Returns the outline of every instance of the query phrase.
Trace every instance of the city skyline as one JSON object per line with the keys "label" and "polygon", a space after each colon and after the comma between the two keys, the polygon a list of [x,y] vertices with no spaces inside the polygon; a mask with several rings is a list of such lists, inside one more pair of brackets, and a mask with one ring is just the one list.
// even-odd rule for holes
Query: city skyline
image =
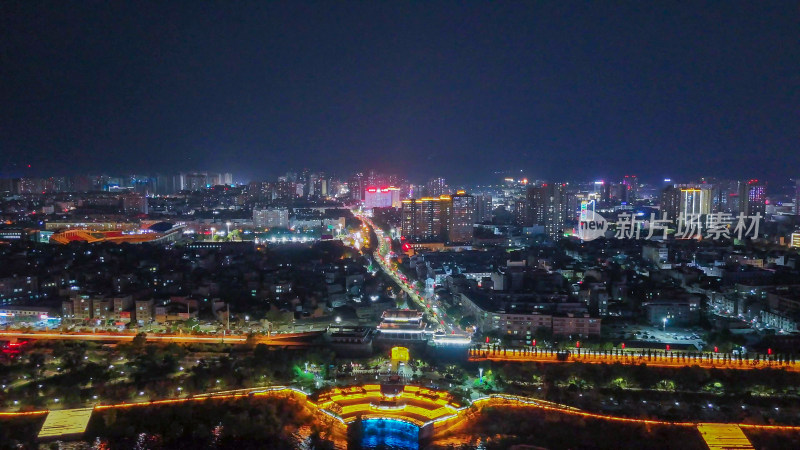
{"label": "city skyline", "polygon": [[0,448],[294,448],[299,449],[566,448],[617,449],[791,448],[800,440],[800,44],[797,2],[363,1],[103,1],[0,0],[0,406]]}

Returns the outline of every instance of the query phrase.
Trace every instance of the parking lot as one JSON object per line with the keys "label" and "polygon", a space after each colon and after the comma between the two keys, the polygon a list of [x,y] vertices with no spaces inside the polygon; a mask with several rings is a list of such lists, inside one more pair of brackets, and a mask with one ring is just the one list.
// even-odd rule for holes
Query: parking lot
{"label": "parking lot", "polygon": [[703,348],[705,343],[702,339],[703,331],[698,328],[670,326],[662,327],[634,324],[614,324],[609,326],[609,337],[625,341],[641,341],[658,342],[666,344],[683,344],[694,345],[698,350]]}

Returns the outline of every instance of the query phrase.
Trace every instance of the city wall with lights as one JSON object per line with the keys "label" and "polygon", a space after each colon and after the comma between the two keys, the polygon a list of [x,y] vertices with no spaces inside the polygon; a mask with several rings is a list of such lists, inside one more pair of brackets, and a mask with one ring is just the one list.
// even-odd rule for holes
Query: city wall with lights
{"label": "city wall with lights", "polygon": [[710,369],[748,370],[770,368],[791,371],[800,371],[800,362],[784,355],[773,355],[771,351],[766,354],[747,358],[725,353],[711,352],[700,352],[696,353],[670,350],[628,351],[618,349],[605,351],[601,350],[589,350],[578,348],[565,352],[543,349],[508,349],[504,348],[478,349],[469,350],[469,361],[541,362],[546,363],[563,363],[572,362],[635,365],[645,364],[654,367],[670,367],[675,368],[693,366]]}
{"label": "city wall with lights", "polygon": [[[565,405],[528,397],[505,394],[493,394],[477,399],[466,405],[457,404],[448,392],[413,385],[387,386],[376,384],[367,384],[329,389],[312,395],[296,388],[282,386],[225,391],[198,395],[184,398],[104,405],[95,405],[94,411],[188,404],[194,402],[267,397],[290,398],[298,401],[315,413],[330,432],[330,437],[335,440],[346,439],[348,426],[360,420],[371,419],[399,420],[419,427],[421,439],[439,437],[446,433],[467,426],[487,407],[534,409],[577,417],[622,423],[656,426],[685,427],[696,428],[711,424],[696,422],[630,418],[590,412]],[[800,432],[800,426],[737,424],[723,424],[733,427],[766,431],[779,431]],[[0,422],[3,418],[47,416],[50,410],[19,412],[0,412]],[[85,424],[80,432],[70,434],[79,436],[85,430]]]}

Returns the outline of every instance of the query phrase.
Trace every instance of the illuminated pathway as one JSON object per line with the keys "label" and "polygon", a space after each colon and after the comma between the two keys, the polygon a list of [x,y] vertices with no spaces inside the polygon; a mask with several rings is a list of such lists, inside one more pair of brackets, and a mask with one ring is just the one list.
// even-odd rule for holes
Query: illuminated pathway
{"label": "illuminated pathway", "polygon": [[720,450],[729,449],[727,450],[741,449],[745,450],[754,448],[749,440],[742,431],[739,425],[731,424],[704,423],[698,425],[698,430],[706,443],[710,450]]}
{"label": "illuminated pathway", "polygon": [[[468,423],[484,407],[530,408],[590,419],[644,425],[686,427],[697,428],[711,448],[752,448],[740,429],[750,429],[768,432],[779,431],[800,433],[800,426],[764,425],[687,422],[676,422],[653,419],[641,419],[588,412],[570,406],[533,398],[506,394],[495,394],[477,399],[470,405],[462,406],[454,402],[449,393],[417,386],[404,386],[359,385],[336,388],[311,395],[296,388],[281,386],[235,390],[210,393],[184,398],[95,406],[94,411],[125,408],[139,408],[196,402],[267,396],[290,397],[304,402],[310,409],[320,412],[320,419],[331,427],[346,434],[346,426],[360,419],[387,419],[404,421],[420,427],[420,436],[424,438],[434,436],[449,430],[455,425]],[[51,411],[44,410],[27,412],[0,412],[0,419],[11,417],[45,415]],[[79,414],[70,414],[67,409],[61,416],[79,416],[85,430],[86,418]],[[62,425],[74,435],[82,433]],[[53,437],[52,431],[46,431]]]}
{"label": "illuminated pathway", "polygon": [[699,366],[703,368],[711,368],[741,370],[771,368],[792,371],[800,371],[800,363],[793,360],[778,360],[774,357],[760,356],[756,358],[742,359],[719,353],[689,353],[658,350],[649,352],[617,351],[572,350],[568,356],[559,357],[558,353],[552,350],[526,349],[470,349],[469,356],[469,361],[497,361],[520,362],[565,363],[574,362],[637,365],[644,364],[655,367],[674,367]]}
{"label": "illuminated pathway", "polygon": [[[128,334],[101,332],[95,333],[44,332],[0,331],[0,339],[7,340],[27,339],[34,340],[70,340],[116,342],[132,341],[136,334]],[[146,338],[148,342],[156,341],[182,343],[243,344],[248,343],[248,337],[244,335],[210,336],[147,334]],[[297,339],[312,337],[320,333],[302,333],[265,336],[256,335],[251,342],[255,344],[263,344],[276,346],[305,347],[313,344]]]}

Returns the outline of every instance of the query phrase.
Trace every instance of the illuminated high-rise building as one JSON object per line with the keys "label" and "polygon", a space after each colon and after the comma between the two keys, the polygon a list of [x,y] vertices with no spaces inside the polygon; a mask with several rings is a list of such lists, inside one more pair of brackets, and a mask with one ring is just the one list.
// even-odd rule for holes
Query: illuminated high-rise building
{"label": "illuminated high-rise building", "polygon": [[635,202],[638,198],[639,186],[638,177],[635,175],[625,175],[622,183],[625,188],[623,201],[630,202],[628,203]]}
{"label": "illuminated high-rise building", "polygon": [[420,217],[419,210],[422,204],[415,199],[402,200],[401,215],[401,236],[407,239],[412,239],[420,234],[419,225]]}
{"label": "illuminated high-rise building", "polygon": [[127,214],[148,214],[149,211],[148,206],[148,199],[143,195],[135,192],[131,192],[120,196],[120,206],[123,212]]}
{"label": "illuminated high-rise building", "polygon": [[350,192],[350,196],[351,200],[358,202],[364,200],[364,196],[365,190],[367,186],[367,182],[365,177],[363,173],[357,173],[348,180],[348,187]]}
{"label": "illuminated high-rise building", "polygon": [[309,196],[313,197],[322,198],[328,196],[329,186],[329,179],[323,171],[318,173],[314,173],[310,175],[309,185],[310,187],[309,192]]}
{"label": "illuminated high-rise building", "polygon": [[465,191],[459,191],[450,197],[452,205],[448,223],[449,224],[448,237],[449,241],[455,243],[472,243],[474,226],[476,205],[476,197],[465,193]]}
{"label": "illuminated high-rise building", "polygon": [[676,221],[679,215],[681,199],[681,190],[674,186],[668,186],[661,192],[661,219]]}
{"label": "illuminated high-rise building", "polygon": [[400,189],[392,186],[385,186],[381,187],[371,186],[366,188],[365,192],[363,205],[365,209],[393,207],[397,208],[401,206],[400,199]]}
{"label": "illuminated high-rise building", "polygon": [[[178,188],[176,186],[176,177],[172,175],[162,175],[160,174],[155,177],[155,193],[159,195],[171,195],[177,192]],[[81,186],[84,186],[83,180],[81,180]],[[85,184],[88,189],[88,179]],[[75,189],[78,191],[84,191],[84,189]]]}
{"label": "illuminated high-rise building", "polygon": [[685,187],[680,189],[680,199],[679,214],[683,214],[685,218],[691,215],[706,215],[712,212],[712,193],[710,187]]}
{"label": "illuminated high-rise building", "polygon": [[514,224],[521,227],[529,227],[533,225],[531,220],[530,205],[529,201],[526,197],[526,199],[518,199],[514,200],[512,209],[514,220]]}
{"label": "illuminated high-rise building", "polygon": [[529,223],[533,225],[543,226],[545,230],[545,234],[553,240],[557,240],[563,236],[563,228],[568,218],[568,204],[569,204],[566,184],[560,183],[546,183],[539,186],[531,187],[528,191],[527,197],[529,212]]}
{"label": "illuminated high-rise building", "polygon": [[297,192],[296,183],[289,181],[283,181],[282,180],[272,183],[271,192],[271,200],[286,200],[291,199],[297,196]]}
{"label": "illuminated high-rise building", "polygon": [[475,222],[477,223],[490,222],[492,219],[492,196],[487,194],[481,194],[475,196],[476,209],[476,213]]}
{"label": "illuminated high-rise building", "polygon": [[797,181],[796,179],[795,191],[794,206],[795,204],[794,211],[795,215],[800,215],[800,179],[798,179]]}
{"label": "illuminated high-rise building", "polygon": [[519,209],[520,210],[516,213],[520,215],[518,222],[521,226],[525,226],[529,227],[535,225],[542,225],[544,220],[545,200],[545,189],[541,186],[532,186],[528,188],[523,210],[523,206],[515,206],[515,210]]}
{"label": "illuminated high-rise building", "polygon": [[756,214],[765,215],[766,205],[766,190],[764,184],[755,179],[751,179],[746,182],[739,183],[739,212],[747,216],[755,216]]}
{"label": "illuminated high-rise building", "polygon": [[451,196],[443,195],[439,197],[424,197],[420,199],[408,199],[402,201],[401,223],[402,236],[412,241],[442,241],[446,240],[452,206]]}
{"label": "illuminated high-rise building", "polygon": [[791,234],[790,241],[790,247],[799,248],[800,248],[800,231],[795,231],[795,232]]}
{"label": "illuminated high-rise building", "polygon": [[427,195],[431,197],[438,197],[449,193],[448,188],[446,182],[444,178],[431,178],[426,185]]}
{"label": "illuminated high-rise building", "polygon": [[194,191],[209,188],[218,185],[228,185],[232,184],[232,174],[228,173],[193,172],[191,173],[180,173],[175,179],[175,189],[180,190],[185,190]]}
{"label": "illuminated high-rise building", "polygon": [[287,208],[267,208],[263,209],[255,208],[253,211],[253,223],[256,228],[269,228],[278,227],[289,228],[289,212]]}

